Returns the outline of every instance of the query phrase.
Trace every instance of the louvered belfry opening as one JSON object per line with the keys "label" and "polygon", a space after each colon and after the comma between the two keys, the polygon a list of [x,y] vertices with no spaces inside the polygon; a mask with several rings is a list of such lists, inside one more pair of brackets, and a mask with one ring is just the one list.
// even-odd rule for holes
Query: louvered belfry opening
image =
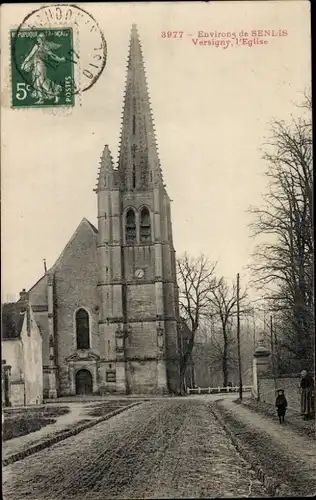
{"label": "louvered belfry opening", "polygon": [[136,243],[136,217],[135,213],[133,209],[129,209],[126,214],[125,234],[126,236],[126,244],[130,245]]}
{"label": "louvered belfry opening", "polygon": [[145,207],[141,210],[140,219],[140,241],[142,242],[146,242],[151,240],[151,230],[150,215],[149,210]]}

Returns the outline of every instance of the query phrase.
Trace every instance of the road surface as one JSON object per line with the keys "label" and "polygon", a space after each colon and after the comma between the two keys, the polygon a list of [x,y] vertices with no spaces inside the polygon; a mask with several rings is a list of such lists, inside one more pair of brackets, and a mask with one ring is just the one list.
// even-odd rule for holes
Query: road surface
{"label": "road surface", "polygon": [[164,498],[267,497],[261,483],[255,479],[254,473],[238,453],[223,430],[214,418],[209,408],[210,398],[174,398],[148,401],[126,411],[79,434],[3,469],[3,482],[4,500],[57,500],[61,499],[92,500],[100,500],[122,498]]}

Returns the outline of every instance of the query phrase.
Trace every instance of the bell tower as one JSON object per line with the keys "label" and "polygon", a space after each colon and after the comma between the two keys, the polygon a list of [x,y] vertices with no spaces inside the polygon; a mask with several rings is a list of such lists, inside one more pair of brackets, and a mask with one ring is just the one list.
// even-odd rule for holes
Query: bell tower
{"label": "bell tower", "polygon": [[100,384],[105,391],[135,394],[155,394],[178,391],[180,385],[178,331],[179,316],[175,253],[172,236],[170,201],[164,185],[157,148],[141,46],[135,24],[133,24],[130,39],[118,165],[116,169],[107,145],[101,158],[97,188],[99,241],[98,246],[99,285],[99,327],[101,356],[105,360],[100,366]]}

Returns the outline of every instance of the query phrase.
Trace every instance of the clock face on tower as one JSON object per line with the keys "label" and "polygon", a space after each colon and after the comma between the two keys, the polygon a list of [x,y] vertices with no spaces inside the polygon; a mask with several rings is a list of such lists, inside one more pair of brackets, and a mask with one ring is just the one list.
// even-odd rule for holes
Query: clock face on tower
{"label": "clock face on tower", "polygon": [[136,269],[135,273],[135,277],[139,279],[143,278],[144,276],[144,270],[142,269]]}

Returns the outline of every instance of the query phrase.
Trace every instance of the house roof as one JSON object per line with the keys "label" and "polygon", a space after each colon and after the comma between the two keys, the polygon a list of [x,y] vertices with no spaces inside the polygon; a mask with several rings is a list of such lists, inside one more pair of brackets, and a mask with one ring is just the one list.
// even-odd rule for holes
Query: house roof
{"label": "house roof", "polygon": [[24,316],[24,312],[21,303],[15,302],[17,303],[4,303],[2,306],[2,339],[18,339],[20,336],[23,324]]}

